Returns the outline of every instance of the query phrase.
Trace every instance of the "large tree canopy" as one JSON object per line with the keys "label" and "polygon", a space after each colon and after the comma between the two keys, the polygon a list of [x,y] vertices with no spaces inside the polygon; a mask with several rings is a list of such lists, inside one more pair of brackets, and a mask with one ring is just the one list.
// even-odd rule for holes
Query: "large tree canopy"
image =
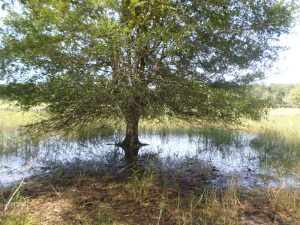
{"label": "large tree canopy", "polygon": [[10,97],[29,107],[41,103],[46,103],[50,114],[50,123],[57,128],[68,128],[90,122],[111,118],[123,118],[127,125],[126,137],[122,143],[127,155],[136,155],[139,144],[138,138],[138,122],[141,117],[154,117],[163,114],[173,115],[185,118],[200,118],[206,120],[233,122],[242,117],[258,118],[264,103],[251,96],[246,85],[263,76],[261,70],[274,61],[280,48],[276,43],[280,35],[288,32],[293,20],[294,4],[276,0],[31,0],[23,1],[19,0],[20,8],[17,12],[9,9],[1,31],[0,60],[0,74],[8,80],[13,82],[8,86],[12,91]]}

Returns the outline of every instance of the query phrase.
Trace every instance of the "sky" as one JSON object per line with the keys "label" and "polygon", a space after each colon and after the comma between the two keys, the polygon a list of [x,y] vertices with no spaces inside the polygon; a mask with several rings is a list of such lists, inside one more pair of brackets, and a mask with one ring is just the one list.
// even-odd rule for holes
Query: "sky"
{"label": "sky", "polygon": [[272,69],[266,73],[267,79],[263,83],[267,84],[274,83],[300,83],[300,23],[298,23],[292,30],[290,34],[282,36],[280,42],[289,49],[283,51],[279,53],[279,60],[275,62]]}
{"label": "sky", "polygon": [[[289,34],[283,35],[280,39],[280,43],[289,49],[283,51],[279,53],[279,60],[274,63],[273,68],[266,72],[266,79],[261,82],[265,84],[278,83],[293,84],[300,83],[300,21],[298,21],[297,25],[293,27],[293,28]],[[0,10],[0,27],[1,25],[1,18],[3,18],[5,14],[4,10]],[[299,1],[300,5],[300,0],[296,0]]]}

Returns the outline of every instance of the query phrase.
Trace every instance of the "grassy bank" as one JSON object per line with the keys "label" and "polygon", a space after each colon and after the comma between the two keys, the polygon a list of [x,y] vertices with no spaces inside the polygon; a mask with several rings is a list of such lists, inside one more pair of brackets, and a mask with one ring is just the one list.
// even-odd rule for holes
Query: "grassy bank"
{"label": "grassy bank", "polygon": [[[297,224],[300,220],[300,191],[286,188],[248,189],[233,185],[224,191],[203,187],[197,190],[192,186],[183,190],[180,185],[170,186],[169,177],[153,170],[146,170],[140,171],[136,170],[117,176],[111,176],[95,174],[90,174],[85,171],[78,171],[79,175],[67,170],[60,171],[60,176],[53,179],[47,179],[33,181],[22,188],[2,219],[4,224],[92,224],[202,224]],[[4,197],[9,197],[9,193],[4,193]]]}

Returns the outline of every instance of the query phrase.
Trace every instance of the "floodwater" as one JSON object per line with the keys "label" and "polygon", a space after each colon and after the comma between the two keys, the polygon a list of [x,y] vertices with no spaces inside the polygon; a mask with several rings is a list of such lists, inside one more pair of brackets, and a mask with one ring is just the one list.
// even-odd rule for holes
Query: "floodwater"
{"label": "floodwater", "polygon": [[[198,169],[208,168],[214,173],[209,182],[211,185],[222,186],[227,186],[233,180],[240,185],[249,187],[266,186],[300,186],[294,174],[288,172],[278,177],[277,168],[268,159],[269,155],[254,148],[250,143],[257,138],[255,134],[249,134],[242,132],[203,132],[184,133],[182,132],[148,132],[141,133],[140,138],[141,142],[150,144],[140,149],[138,162],[151,164],[162,170],[191,175]],[[102,172],[113,173],[118,173],[126,167],[126,162],[124,158],[123,150],[110,144],[115,143],[121,140],[122,134],[117,132],[109,137],[103,137],[99,136],[80,140],[63,138],[51,137],[39,141],[35,143],[29,141],[12,151],[0,154],[0,182],[3,187],[7,187],[15,184],[24,178],[29,178],[33,176],[45,176],[53,173],[53,168],[62,167],[70,165],[91,167]]]}

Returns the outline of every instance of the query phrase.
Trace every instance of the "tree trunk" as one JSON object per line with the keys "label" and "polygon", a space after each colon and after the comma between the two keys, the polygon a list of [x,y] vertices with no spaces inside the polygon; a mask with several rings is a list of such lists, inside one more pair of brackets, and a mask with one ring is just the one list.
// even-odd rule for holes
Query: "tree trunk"
{"label": "tree trunk", "polygon": [[137,118],[132,118],[127,120],[126,123],[126,135],[124,139],[120,144],[120,148],[121,146],[125,152],[125,157],[128,159],[134,159],[138,154],[138,152],[141,146],[143,146],[139,140],[138,135],[138,129],[139,117],[135,117]]}

